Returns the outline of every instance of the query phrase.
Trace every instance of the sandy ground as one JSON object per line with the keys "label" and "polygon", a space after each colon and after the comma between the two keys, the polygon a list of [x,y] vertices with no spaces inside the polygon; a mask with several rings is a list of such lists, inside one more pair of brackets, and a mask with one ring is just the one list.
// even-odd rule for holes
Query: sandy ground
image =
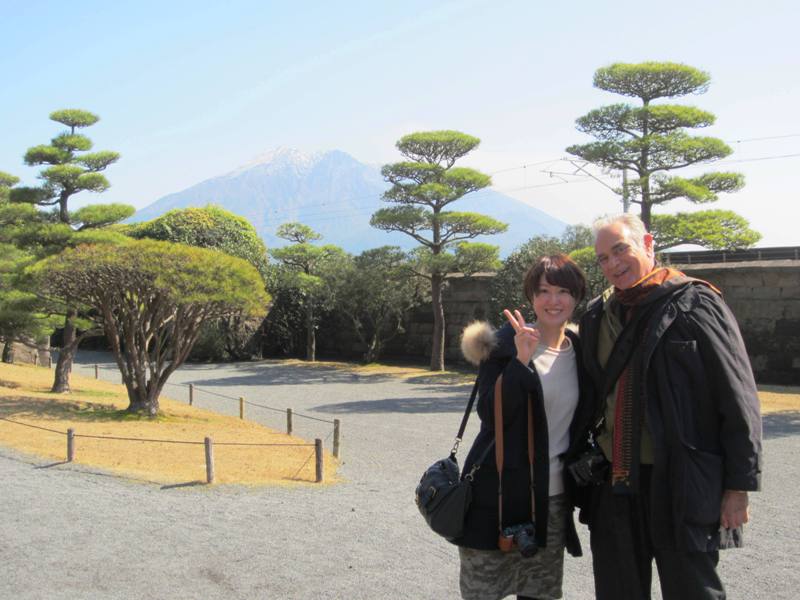
{"label": "sandy ground", "polygon": [[[77,466],[56,465],[0,449],[0,476],[4,482],[0,498],[0,598],[337,598],[458,599],[457,550],[428,531],[413,502],[413,490],[424,467],[448,451],[471,385],[442,382],[431,375],[406,378],[348,373],[327,366],[308,370],[299,365],[266,362],[257,364],[191,365],[174,374],[173,383],[192,381],[201,388],[316,417],[342,419],[342,483],[331,486],[257,489],[233,486],[165,486],[114,477]],[[794,492],[800,473],[800,411],[770,414],[765,417],[765,472],[763,492],[752,495],[752,521],[746,532],[747,548],[722,553],[720,570],[732,598],[795,598],[800,579],[797,569],[794,519],[800,512],[800,500]],[[580,600],[594,598],[589,556],[567,560],[563,597]],[[323,437],[330,444],[330,425],[297,417],[295,432],[305,438]],[[238,415],[238,403],[200,392],[195,401],[200,407]],[[251,411],[247,417],[279,429],[285,417],[276,411]],[[104,376],[115,379],[107,357],[82,352],[81,362],[109,364]],[[180,401],[187,388],[174,384],[168,394]],[[478,428],[474,416],[465,435],[469,441]]]}

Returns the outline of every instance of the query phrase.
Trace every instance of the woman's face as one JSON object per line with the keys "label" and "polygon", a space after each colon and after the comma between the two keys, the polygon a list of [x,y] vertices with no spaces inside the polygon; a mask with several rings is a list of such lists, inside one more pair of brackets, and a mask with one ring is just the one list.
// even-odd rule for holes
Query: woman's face
{"label": "woman's face", "polygon": [[566,324],[572,316],[577,302],[568,289],[548,283],[543,274],[534,295],[532,305],[537,317],[537,324],[554,327],[560,327]]}

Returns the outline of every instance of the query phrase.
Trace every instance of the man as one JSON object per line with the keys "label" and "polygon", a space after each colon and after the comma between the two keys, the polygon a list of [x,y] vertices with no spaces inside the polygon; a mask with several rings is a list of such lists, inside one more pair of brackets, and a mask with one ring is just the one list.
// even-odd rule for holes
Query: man
{"label": "man", "polygon": [[610,464],[604,483],[592,489],[588,513],[597,599],[602,600],[650,599],[652,560],[656,561],[664,600],[723,599],[726,593],[716,571],[719,548],[741,546],[741,528],[748,520],[748,491],[759,490],[761,465],[761,418],[752,372],[735,319],[714,286],[671,269],[656,267],[652,236],[637,216],[626,214],[603,219],[594,224],[596,260],[612,287],[589,305],[580,325],[585,364],[598,395],[595,438]]}

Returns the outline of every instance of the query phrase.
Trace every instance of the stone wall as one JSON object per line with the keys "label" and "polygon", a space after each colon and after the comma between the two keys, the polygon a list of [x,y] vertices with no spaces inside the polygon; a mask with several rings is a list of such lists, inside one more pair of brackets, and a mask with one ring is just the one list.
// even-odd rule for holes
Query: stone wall
{"label": "stone wall", "polygon": [[[50,351],[48,345],[37,345],[32,339],[23,341],[7,342],[13,344],[13,362],[20,364],[47,365],[50,358]],[[5,350],[5,345],[0,341],[0,352]]]}
{"label": "stone wall", "polygon": [[[494,277],[494,273],[484,273],[468,277],[460,276],[449,278],[443,293],[446,326],[445,357],[446,363],[464,362],[460,352],[460,336],[463,329],[468,323],[478,319],[487,319],[489,307],[490,280]],[[392,359],[407,360],[417,363],[426,363],[430,360],[433,319],[431,305],[427,304],[418,307],[407,315],[403,323],[404,331],[388,342],[380,357]],[[317,335],[318,356],[323,357],[360,359],[365,349],[352,332],[350,323],[341,323],[322,324],[324,330]]]}
{"label": "stone wall", "polygon": [[[443,294],[446,330],[445,335],[445,363],[464,362],[460,350],[460,335],[465,326],[475,320],[488,320],[490,283],[494,276],[492,272],[467,277],[459,276],[449,278]],[[431,337],[433,329],[433,316],[430,304],[419,307],[410,315],[406,325],[406,333],[394,340],[386,348],[385,355],[401,358],[423,358],[430,359],[431,347]]]}
{"label": "stone wall", "polygon": [[707,280],[719,288],[739,323],[757,381],[765,383],[800,385],[800,260],[784,260],[685,265],[680,268],[690,275]]}

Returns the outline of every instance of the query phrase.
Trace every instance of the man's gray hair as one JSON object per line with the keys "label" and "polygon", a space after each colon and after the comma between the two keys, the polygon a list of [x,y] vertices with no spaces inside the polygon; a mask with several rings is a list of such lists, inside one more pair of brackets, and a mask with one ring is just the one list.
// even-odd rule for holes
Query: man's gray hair
{"label": "man's gray hair", "polygon": [[632,213],[621,213],[623,214],[610,215],[599,218],[592,225],[594,241],[596,243],[599,231],[609,226],[619,223],[625,226],[628,230],[630,234],[629,238],[632,244],[636,246],[640,249],[644,249],[644,236],[647,232],[646,228],[642,220],[636,215]]}

